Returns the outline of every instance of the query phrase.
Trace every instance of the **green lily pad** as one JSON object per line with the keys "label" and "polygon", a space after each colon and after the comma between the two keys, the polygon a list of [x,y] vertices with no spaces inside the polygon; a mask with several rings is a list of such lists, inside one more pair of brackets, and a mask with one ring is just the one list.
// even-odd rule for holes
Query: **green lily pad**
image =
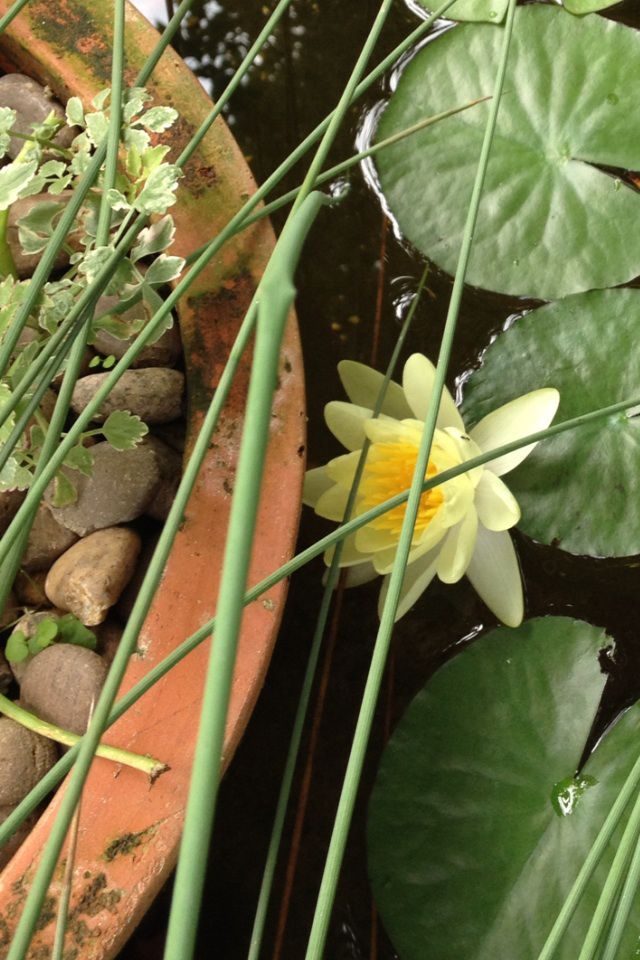
{"label": "green lily pad", "polygon": [[[636,109],[640,88],[640,33],[600,17],[575,18],[558,7],[535,4],[517,8],[510,57],[467,279],[473,285],[510,294],[553,299],[575,292],[618,285],[640,274],[640,194],[616,176],[593,165],[636,170],[640,168],[640,112]],[[381,189],[401,231],[419,250],[450,274],[455,270],[489,107],[486,101],[383,150],[376,160]],[[492,93],[504,30],[488,24],[462,25],[453,28],[426,46],[409,62],[379,123],[377,137],[381,140],[435,113]]]}
{"label": "green lily pad", "polygon": [[[501,628],[483,637],[438,671],[409,707],[387,745],[370,802],[368,836],[370,878],[383,923],[402,960],[495,960],[500,957],[535,960],[581,865],[626,776],[637,757],[640,707],[635,705],[609,731],[578,776],[576,771],[605,683],[597,655],[608,639],[601,629],[566,618],[533,619],[516,630]],[[576,960],[622,829],[618,829],[573,918],[554,960]],[[633,957],[640,933],[640,908],[635,904],[619,956]]]}
{"label": "green lily pad", "polygon": [[[538,387],[555,386],[561,393],[556,423],[629,398],[640,397],[640,358],[637,347],[640,322],[640,290],[622,289],[576,295],[536,310],[519,319],[487,348],[480,369],[473,373],[465,389],[464,405],[465,421],[469,426],[503,403]],[[640,552],[640,417],[622,413],[540,443],[522,465],[504,478],[522,508],[521,530],[538,541],[556,544],[570,553],[597,556],[629,556]]]}
{"label": "green lily pad", "polygon": [[621,0],[563,0],[563,4],[566,10],[574,14],[581,15],[605,9],[613,6]]}
{"label": "green lily pad", "polygon": [[[456,21],[467,21],[500,23],[504,18],[508,5],[508,0],[458,0],[442,15],[448,19]],[[431,13],[441,5],[437,0],[417,0],[418,3]]]}

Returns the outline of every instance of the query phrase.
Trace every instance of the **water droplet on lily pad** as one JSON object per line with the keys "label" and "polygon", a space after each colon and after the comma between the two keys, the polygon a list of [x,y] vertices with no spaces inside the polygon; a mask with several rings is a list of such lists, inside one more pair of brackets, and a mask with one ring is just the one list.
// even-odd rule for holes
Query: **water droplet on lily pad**
{"label": "water droplet on lily pad", "polygon": [[552,788],[551,799],[552,806],[557,815],[563,817],[571,815],[575,810],[580,800],[588,788],[593,786],[598,782],[595,778],[588,776],[581,776],[577,777],[568,777],[556,783]]}

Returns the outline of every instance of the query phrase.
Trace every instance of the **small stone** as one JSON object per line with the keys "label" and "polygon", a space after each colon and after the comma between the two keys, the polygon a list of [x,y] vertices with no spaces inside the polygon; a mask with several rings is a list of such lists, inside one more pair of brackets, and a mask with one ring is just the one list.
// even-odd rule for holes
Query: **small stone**
{"label": "small stone", "polygon": [[[157,367],[173,367],[181,356],[182,348],[179,330],[175,321],[155,342],[145,345],[132,364],[132,368]],[[96,351],[104,356],[114,355],[119,360],[136,338],[120,339],[102,328],[94,334],[93,345]],[[131,323],[148,318],[143,303],[139,302],[128,310],[116,316],[118,320],[124,323]],[[117,305],[119,297],[114,296],[103,296],[98,300],[95,315],[100,316]]]}
{"label": "small stone", "polygon": [[118,451],[106,442],[101,442],[91,448],[94,460],[91,476],[87,477],[76,471],[67,471],[77,491],[76,502],[63,507],[52,506],[55,487],[52,483],[44,495],[53,516],[58,523],[81,536],[106,528],[131,521],[142,515],[161,484],[161,473],[154,451],[143,445],[130,450]]}
{"label": "small stone", "polygon": [[93,533],[76,543],[57,560],[49,571],[45,584],[46,593],[52,604],[72,613],[84,624],[89,627],[102,623],[105,619],[109,608],[115,604],[133,574],[140,549],[140,538],[134,531],[123,527],[111,527]]}
{"label": "small stone", "polygon": [[20,693],[25,708],[40,718],[72,732],[80,734],[85,732],[94,706],[98,699],[107,673],[107,666],[101,657],[89,649],[71,644],[59,643],[46,648],[31,660],[24,675]]}
{"label": "small stone", "polygon": [[182,470],[182,458],[177,452],[157,437],[148,435],[143,444],[152,449],[156,457],[161,476],[160,486],[145,510],[147,515],[161,522],[166,520],[177,491],[180,482]]}
{"label": "small stone", "polygon": [[[148,367],[128,371],[124,373],[100,408],[100,413],[93,419],[103,421],[113,410],[125,410],[138,416],[149,425],[165,423],[178,418],[181,413],[184,388],[184,376],[180,371],[159,367]],[[73,392],[72,401],[73,410],[78,414],[82,412],[109,375],[108,373],[90,375],[79,379]]]}
{"label": "small stone", "polygon": [[[32,814],[26,818],[20,826],[7,842],[0,849],[0,870],[1,872],[19,848],[35,825],[38,818],[36,814]],[[17,805],[0,806],[0,826],[5,821],[17,806]]]}
{"label": "small stone", "polygon": [[19,570],[14,583],[14,590],[16,597],[20,604],[27,607],[39,607],[47,605],[48,601],[44,590],[44,585],[46,577],[46,570],[31,572]]}
{"label": "small stone", "polygon": [[26,495],[26,491],[20,490],[5,490],[0,492],[0,534],[3,534],[7,529],[22,503]]}
{"label": "small stone", "polygon": [[[0,105],[14,109],[17,113],[14,129],[20,133],[31,134],[34,126],[41,124],[53,111],[58,117],[64,118],[65,113],[60,103],[53,99],[48,90],[30,77],[19,73],[8,73],[0,78]],[[65,125],[58,133],[52,143],[62,147],[69,147],[78,130]],[[8,155],[14,160],[26,142],[22,139],[13,136],[8,149]]]}
{"label": "small stone", "polygon": [[74,532],[58,523],[48,506],[42,503],[37,510],[30,533],[26,549],[22,559],[22,566],[24,570],[31,572],[47,570],[57,558],[76,542],[77,536]]}
{"label": "small stone", "polygon": [[23,799],[57,761],[57,751],[53,742],[31,731],[9,718],[4,717],[0,719],[0,806],[15,805]]}

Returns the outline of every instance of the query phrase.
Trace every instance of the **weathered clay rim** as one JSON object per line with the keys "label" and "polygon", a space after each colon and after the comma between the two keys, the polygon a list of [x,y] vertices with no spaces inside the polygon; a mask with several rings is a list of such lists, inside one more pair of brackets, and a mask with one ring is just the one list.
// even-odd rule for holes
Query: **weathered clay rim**
{"label": "weathered clay rim", "polygon": [[[68,958],[103,960],[115,956],[165,881],[176,860],[209,644],[197,649],[108,732],[109,741],[143,753],[154,753],[172,768],[151,787],[136,773],[97,761],[85,789],[70,915]],[[250,361],[246,359],[229,401],[217,436],[192,495],[157,597],[141,634],[141,653],[132,660],[122,689],[128,689],[177,644],[213,615]],[[86,100],[109,83],[112,4],[95,4],[88,0],[32,0],[1,40],[0,67],[24,70],[50,86],[61,99],[76,94]],[[190,436],[196,432],[213,385],[217,382],[231,343],[274,242],[269,224],[260,224],[231,243],[200,278],[178,310],[188,372]],[[299,493],[304,465],[305,419],[301,354],[296,324],[292,317],[284,344],[257,539],[249,582],[253,583],[269,573],[293,553],[299,513]],[[178,232],[174,252],[187,253],[222,226],[255,186],[238,147],[221,119],[217,121],[188,170],[175,216]],[[240,641],[225,743],[225,763],[229,762],[248,720],[263,681],[282,613],[286,587],[281,584],[247,609]],[[60,791],[28,838],[0,876],[0,957],[4,956],[44,840],[59,803]],[[174,103],[182,117],[175,148],[178,152],[207,111],[210,102],[189,70],[171,50],[162,59],[149,86],[161,103]],[[158,37],[142,15],[127,7],[127,82],[131,81]],[[40,960],[50,955],[61,864],[28,956]],[[8,10],[10,0],[0,0],[0,13]]]}

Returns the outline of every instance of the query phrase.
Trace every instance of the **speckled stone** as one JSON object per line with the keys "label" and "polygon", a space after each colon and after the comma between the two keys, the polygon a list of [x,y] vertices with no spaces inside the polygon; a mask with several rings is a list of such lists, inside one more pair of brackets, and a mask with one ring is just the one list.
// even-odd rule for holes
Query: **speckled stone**
{"label": "speckled stone", "polygon": [[78,541],[55,562],[48,574],[45,584],[46,593],[52,604],[74,614],[81,622],[90,627],[102,623],[106,618],[108,611],[117,601],[134,571],[141,544],[139,536],[133,530],[123,527],[111,527],[94,533]]}
{"label": "speckled stone", "polygon": [[57,761],[57,751],[53,742],[27,729],[11,719],[4,717],[0,719],[0,806],[14,805],[20,802]]}
{"label": "speckled stone", "polygon": [[87,477],[75,471],[69,471],[77,490],[76,502],[63,507],[54,507],[52,503],[54,494],[53,484],[46,490],[45,497],[57,523],[79,535],[84,536],[95,531],[131,521],[142,515],[160,487],[161,473],[156,456],[151,448],[141,445],[129,450],[117,451],[106,442],[101,442],[90,448],[94,458],[92,474]]}
{"label": "speckled stone", "polygon": [[107,672],[106,662],[97,654],[86,648],[71,644],[57,643],[46,648],[30,661],[24,675],[21,687],[21,700],[25,707],[42,719],[75,733],[81,734],[85,732],[93,707],[99,697]]}
{"label": "speckled stone", "polygon": [[57,558],[76,542],[78,536],[74,532],[58,523],[48,506],[43,503],[37,510],[30,533],[26,549],[22,559],[22,566],[25,571],[32,572],[47,570]]}
{"label": "speckled stone", "polygon": [[[60,103],[53,99],[45,88],[31,77],[18,73],[8,73],[0,78],[0,105],[16,110],[15,130],[21,133],[31,133],[34,125],[42,123],[52,111],[58,116],[64,117],[65,113]],[[79,130],[65,126],[58,132],[53,142],[59,146],[68,147]],[[13,137],[8,148],[8,155],[14,160],[24,145],[23,140]]]}
{"label": "speckled stone", "polygon": [[[128,371],[124,373],[100,408],[100,412],[94,419],[102,421],[114,410],[126,410],[138,416],[149,425],[166,423],[178,418],[181,414],[184,389],[184,375],[176,370],[159,367],[148,367]],[[104,373],[91,375],[79,379],[73,391],[72,404],[74,412],[81,413],[110,374]]]}

